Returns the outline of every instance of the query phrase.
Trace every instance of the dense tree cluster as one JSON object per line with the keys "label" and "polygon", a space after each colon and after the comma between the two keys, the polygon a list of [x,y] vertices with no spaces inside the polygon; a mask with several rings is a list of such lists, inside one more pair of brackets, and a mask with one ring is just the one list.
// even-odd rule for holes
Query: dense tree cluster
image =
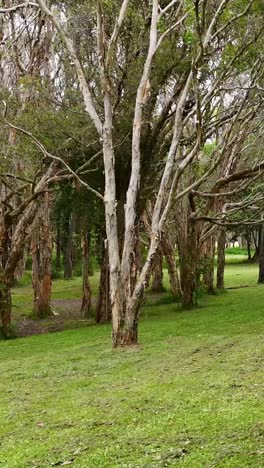
{"label": "dense tree cluster", "polygon": [[218,257],[217,288],[224,288],[224,254],[227,232],[241,234],[250,248],[255,232],[259,232],[257,244],[261,266],[260,281],[264,282],[263,190],[264,161],[262,157],[264,68],[263,55],[263,22],[264,6],[262,0],[173,0],[169,1],[147,0],[102,0],[73,2],[0,0],[1,117],[0,144],[0,312],[2,319],[2,333],[7,336],[11,313],[11,287],[24,270],[27,257],[31,257],[35,314],[40,317],[50,313],[51,277],[63,269],[65,278],[71,278],[75,265],[82,264],[83,286],[82,317],[89,316],[91,305],[90,273],[94,262],[101,268],[101,275],[96,314],[98,323],[113,320],[113,346],[136,345],[140,310],[146,288],[152,283],[153,291],[161,291],[163,257],[167,263],[172,293],[189,309],[196,304],[198,291],[202,287],[211,293],[214,288],[214,259],[217,245]]}

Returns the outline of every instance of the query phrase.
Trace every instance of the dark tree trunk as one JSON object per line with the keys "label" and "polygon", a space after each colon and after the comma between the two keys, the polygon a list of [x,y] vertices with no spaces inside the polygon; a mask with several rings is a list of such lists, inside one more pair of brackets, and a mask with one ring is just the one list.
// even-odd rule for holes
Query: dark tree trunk
{"label": "dark tree trunk", "polygon": [[56,269],[59,273],[61,270],[61,227],[59,223],[57,225],[56,242]]}
{"label": "dark tree trunk", "polygon": [[15,282],[19,281],[22,277],[25,270],[28,253],[28,247],[26,247],[23,252],[23,254],[16,268],[14,276]]}
{"label": "dark tree trunk", "polygon": [[187,217],[186,226],[182,223],[181,227],[179,230],[178,241],[180,261],[180,277],[182,296],[182,302],[183,308],[189,309],[193,307],[197,304],[198,273],[198,262],[199,254],[197,234],[197,225],[188,218]]}
{"label": "dark tree trunk", "polygon": [[152,292],[157,293],[163,292],[164,291],[163,280],[163,255],[161,247],[159,247],[156,253],[154,267],[153,271],[152,286]]}
{"label": "dark tree trunk", "polygon": [[225,255],[226,235],[226,231],[223,227],[219,232],[217,250],[217,289],[224,289],[224,281],[225,261]]}
{"label": "dark tree trunk", "polygon": [[214,267],[215,245],[215,241],[214,236],[211,236],[206,242],[204,248],[204,253],[203,257],[204,263],[204,269],[203,278],[204,284],[208,293],[213,293],[214,289]]}
{"label": "dark tree trunk", "polygon": [[69,220],[67,236],[65,253],[64,254],[64,279],[72,279],[73,275],[73,265],[74,243],[73,237],[74,233],[74,222],[73,215],[71,215]]}
{"label": "dark tree trunk", "polygon": [[49,194],[45,193],[44,198],[40,202],[40,206],[34,227],[32,238],[32,279],[34,294],[34,312],[37,318],[43,318],[51,314],[50,299],[51,293],[52,249],[52,241],[50,221],[50,211]]}
{"label": "dark tree trunk", "polygon": [[11,291],[9,286],[5,284],[3,280],[0,277],[0,310],[1,326],[1,330],[0,328],[1,333],[4,338],[8,338],[10,330],[11,318]]}
{"label": "dark tree trunk", "polygon": [[259,261],[260,249],[260,244],[261,232],[261,228],[260,226],[257,232],[256,236],[254,236],[255,250],[255,252],[251,260],[253,262],[257,262]]}
{"label": "dark tree trunk", "polygon": [[91,299],[92,293],[89,281],[89,240],[87,230],[83,228],[82,235],[82,271],[83,289],[83,293],[81,310],[81,314],[83,318],[88,318],[90,313],[91,303]]}
{"label": "dark tree trunk", "polygon": [[259,235],[259,274],[258,283],[263,284],[264,282],[264,231],[263,224],[260,228]]}
{"label": "dark tree trunk", "polygon": [[100,277],[99,291],[96,312],[96,323],[108,323],[111,319],[111,310],[110,293],[109,270],[109,264],[108,253],[107,249],[103,243],[102,250],[101,270]]}
{"label": "dark tree trunk", "polygon": [[178,275],[176,260],[174,249],[170,236],[167,234],[163,233],[162,238],[161,244],[164,256],[165,256],[167,263],[168,267],[168,271],[170,283],[171,291],[172,295],[177,296],[181,296],[181,290],[180,283]]}
{"label": "dark tree trunk", "polygon": [[181,280],[182,300],[182,304],[184,308],[189,309],[193,307],[196,303],[196,273],[195,266],[192,260],[192,257],[188,251],[181,255],[180,272]]}
{"label": "dark tree trunk", "polygon": [[251,249],[251,244],[250,239],[247,239],[247,248],[248,260],[250,261],[252,260]]}

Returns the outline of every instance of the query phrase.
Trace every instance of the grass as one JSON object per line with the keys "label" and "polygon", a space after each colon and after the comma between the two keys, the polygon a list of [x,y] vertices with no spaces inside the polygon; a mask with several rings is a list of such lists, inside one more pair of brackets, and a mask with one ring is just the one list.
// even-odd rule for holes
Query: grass
{"label": "grass", "polygon": [[[231,290],[226,293],[201,298],[199,309],[187,312],[180,309],[178,304],[146,305],[140,324],[140,346],[125,350],[111,350],[110,326],[95,326],[57,333],[37,336],[0,343],[1,398],[0,409],[0,466],[14,468],[59,466],[67,463],[75,467],[101,468],[116,467],[130,468],[143,467],[155,468],[169,466],[194,468],[211,467],[264,467],[264,391],[263,376],[264,328],[263,311],[264,287],[256,285],[257,271],[256,265],[229,265],[226,274],[226,287],[234,287],[247,284],[248,288]],[[55,294],[74,297],[80,285],[77,279],[66,291],[64,282],[54,282]],[[29,294],[26,286],[15,291],[21,299]]]}

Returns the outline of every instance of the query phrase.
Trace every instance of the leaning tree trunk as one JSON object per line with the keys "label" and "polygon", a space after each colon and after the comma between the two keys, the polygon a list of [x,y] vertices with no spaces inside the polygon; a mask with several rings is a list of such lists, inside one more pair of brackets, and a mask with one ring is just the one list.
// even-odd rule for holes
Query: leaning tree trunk
{"label": "leaning tree trunk", "polygon": [[224,281],[225,261],[225,256],[226,236],[226,229],[222,227],[219,231],[218,241],[217,246],[217,289],[224,289]]}
{"label": "leaning tree trunk", "polygon": [[156,293],[160,293],[164,291],[163,280],[163,253],[161,248],[160,246],[157,250],[156,254],[154,267],[153,271],[152,288],[151,287],[152,292]]}
{"label": "leaning tree trunk", "polygon": [[81,309],[81,314],[83,318],[88,318],[90,313],[91,305],[91,299],[92,293],[89,281],[89,240],[88,236],[87,229],[83,229],[82,234],[82,275],[83,289],[83,293]]}
{"label": "leaning tree trunk", "polygon": [[101,272],[100,277],[99,292],[97,304],[96,309],[96,322],[101,324],[111,322],[111,309],[110,294],[109,271],[109,266],[108,251],[103,244],[102,250],[103,249],[102,259],[101,264]]}
{"label": "leaning tree trunk", "polygon": [[181,296],[181,290],[180,283],[178,275],[176,259],[174,250],[172,242],[170,237],[169,234],[162,233],[162,237],[161,244],[164,256],[165,256],[167,263],[168,267],[168,271],[170,283],[171,291],[172,295],[177,296]]}
{"label": "leaning tree trunk", "polygon": [[50,221],[50,204],[48,191],[46,192],[42,200],[40,200],[38,215],[36,219],[32,239],[32,279],[34,294],[34,312],[37,318],[43,318],[51,314],[51,308],[50,303],[51,293],[52,249],[52,241]]}
{"label": "leaning tree trunk", "polygon": [[263,284],[264,282],[264,231],[263,224],[260,228],[259,233],[259,272],[258,283]]}

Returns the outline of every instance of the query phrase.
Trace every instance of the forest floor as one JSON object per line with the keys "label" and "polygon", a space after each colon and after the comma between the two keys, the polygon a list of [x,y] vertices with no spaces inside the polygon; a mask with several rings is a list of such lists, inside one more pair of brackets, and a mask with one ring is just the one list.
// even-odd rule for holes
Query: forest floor
{"label": "forest floor", "polygon": [[[235,468],[264,467],[264,382],[263,378],[264,342],[264,319],[263,315],[264,287],[256,285],[257,266],[243,264],[228,266],[226,273],[226,286],[237,288],[218,295],[201,297],[199,308],[188,312],[181,310],[179,304],[170,303],[166,294],[155,304],[145,304],[139,330],[140,346],[116,351],[111,348],[111,325],[98,326],[92,325],[76,329],[0,342],[0,467],[15,468],[67,466],[90,468],[139,467],[154,468],[172,466],[195,468],[231,467]],[[78,280],[74,280],[67,289],[63,282],[54,282],[54,300],[60,299],[62,290],[64,299],[75,299],[80,285]],[[15,302],[19,308],[23,304],[30,304],[28,286],[15,290]]]}

